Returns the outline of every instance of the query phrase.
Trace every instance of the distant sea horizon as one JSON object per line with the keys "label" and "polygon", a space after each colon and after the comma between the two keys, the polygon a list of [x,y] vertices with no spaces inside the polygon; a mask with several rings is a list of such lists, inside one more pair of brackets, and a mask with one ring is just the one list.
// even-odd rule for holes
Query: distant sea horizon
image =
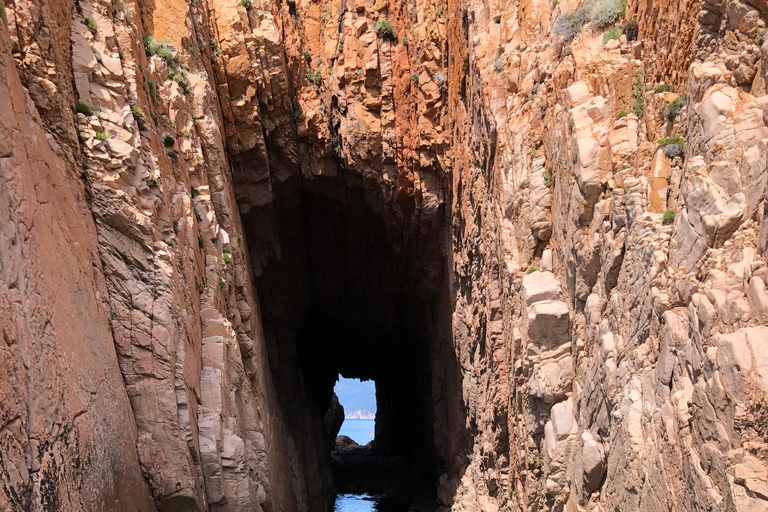
{"label": "distant sea horizon", "polygon": [[360,445],[364,445],[374,440],[375,430],[375,419],[346,418],[338,434],[340,436],[346,436],[350,438]]}

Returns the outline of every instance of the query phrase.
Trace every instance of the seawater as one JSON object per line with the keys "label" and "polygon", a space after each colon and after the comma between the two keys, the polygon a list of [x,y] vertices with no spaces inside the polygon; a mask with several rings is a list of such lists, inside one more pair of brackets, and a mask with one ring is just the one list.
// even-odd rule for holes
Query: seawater
{"label": "seawater", "polygon": [[[375,420],[357,419],[345,419],[340,430],[339,435],[345,435],[349,437],[359,444],[364,445],[373,440],[375,432]],[[373,509],[359,509],[362,510],[375,510]],[[348,509],[352,511],[357,509]]]}

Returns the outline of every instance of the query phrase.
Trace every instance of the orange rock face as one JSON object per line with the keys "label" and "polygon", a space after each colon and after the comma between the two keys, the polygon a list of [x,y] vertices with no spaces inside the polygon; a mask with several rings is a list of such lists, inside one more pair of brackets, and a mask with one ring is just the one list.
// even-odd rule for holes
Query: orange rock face
{"label": "orange rock face", "polygon": [[[765,410],[768,398],[768,273],[766,76],[768,7],[758,0],[452,2],[391,0],[269,1],[263,0],[16,0],[4,2],[0,39],[0,185],[0,351],[0,510],[321,511],[331,506],[334,494],[325,414],[335,374],[355,372],[380,384],[380,445],[427,458],[425,480],[444,511],[767,510],[768,455]],[[398,400],[417,416],[411,445],[384,427],[398,421]],[[367,357],[323,353],[361,338]],[[325,321],[306,328],[314,314]]]}

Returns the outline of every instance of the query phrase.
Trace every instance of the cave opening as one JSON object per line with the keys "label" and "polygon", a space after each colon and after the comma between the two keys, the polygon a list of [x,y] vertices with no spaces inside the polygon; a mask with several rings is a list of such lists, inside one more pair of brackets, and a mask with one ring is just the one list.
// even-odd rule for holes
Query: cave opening
{"label": "cave opening", "polygon": [[[406,502],[434,500],[439,476],[444,472],[447,460],[458,452],[457,436],[447,436],[450,415],[461,416],[461,379],[451,343],[451,311],[448,284],[449,229],[444,214],[409,227],[378,207],[371,191],[359,186],[339,186],[340,181],[315,179],[298,184],[285,181],[268,207],[250,209],[243,215],[256,282],[269,361],[276,391],[291,427],[297,455],[303,462],[311,510],[331,510],[337,493],[383,493]],[[376,397],[375,442],[340,455],[335,443],[341,423],[334,388],[339,377],[375,381]],[[463,425],[463,417],[454,423]]]}

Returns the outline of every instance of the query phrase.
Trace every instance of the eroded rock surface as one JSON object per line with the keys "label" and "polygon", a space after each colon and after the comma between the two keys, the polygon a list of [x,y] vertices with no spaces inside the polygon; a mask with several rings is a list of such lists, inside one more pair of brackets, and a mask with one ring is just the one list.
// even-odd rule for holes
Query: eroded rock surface
{"label": "eroded rock surface", "polygon": [[[253,0],[5,0],[0,34],[0,208],[6,213],[0,220],[0,510],[322,511],[332,504],[331,451],[340,420],[338,407],[317,407],[330,399],[333,375],[308,372],[333,358],[306,360],[304,318],[317,313],[387,338],[365,341],[372,347],[405,348],[410,341],[389,339],[395,326],[414,335],[418,351],[368,363],[374,373],[387,366],[415,377],[404,391],[391,373],[374,375],[384,403],[394,404],[408,393],[420,412],[414,430],[431,466],[423,470],[444,511],[695,511],[768,511],[768,268],[766,76],[768,5],[759,0],[628,1],[614,40],[591,20],[587,7],[575,0],[510,2],[417,0],[304,2]],[[402,408],[380,407],[379,448],[404,449],[395,429]],[[354,358],[340,355],[344,372]]]}

